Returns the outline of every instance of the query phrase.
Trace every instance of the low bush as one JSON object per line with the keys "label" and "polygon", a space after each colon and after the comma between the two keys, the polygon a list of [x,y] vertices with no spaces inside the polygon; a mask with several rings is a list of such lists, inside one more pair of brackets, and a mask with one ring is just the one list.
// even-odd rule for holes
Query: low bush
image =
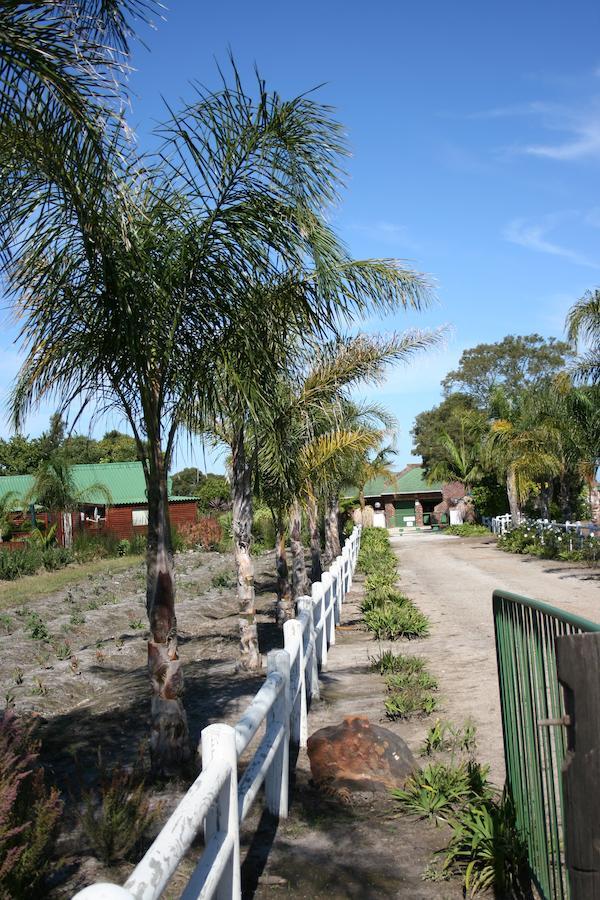
{"label": "low bush", "polygon": [[82,828],[93,851],[105,864],[110,865],[128,858],[147,830],[157,817],[160,808],[151,809],[145,793],[144,780],[117,765],[108,771],[99,759],[99,781],[95,788],[83,792],[83,808],[80,818]]}
{"label": "low bush", "polygon": [[267,507],[258,506],[254,511],[252,525],[253,549],[255,553],[258,552],[257,548],[261,547],[261,551],[274,549],[275,544],[275,527],[272,514]]}
{"label": "low bush", "polygon": [[444,534],[466,537],[481,535],[486,535],[490,536],[490,530],[486,527],[482,525],[465,523],[466,524],[455,525],[451,525],[444,529]]}
{"label": "low bush", "polygon": [[482,891],[493,890],[494,896],[520,898],[530,897],[526,844],[517,827],[514,806],[510,795],[505,791],[499,798],[487,797],[470,803],[462,809],[456,819],[451,821],[452,837],[446,849],[442,870],[444,874],[462,876],[465,890],[472,896]]}
{"label": "low bush", "polygon": [[455,727],[449,722],[437,719],[428,731],[420,751],[422,756],[431,756],[437,752],[461,752],[472,754],[476,748],[476,727],[471,720],[467,720],[462,727]]}
{"label": "low bush", "polygon": [[49,571],[57,570],[63,568],[72,563],[76,559],[70,548],[59,546],[52,546],[42,551],[42,560],[45,569]]}
{"label": "low bush", "polygon": [[7,709],[0,721],[0,896],[17,900],[31,900],[47,895],[43,884],[56,867],[53,854],[62,807],[57,789],[46,787],[43,768],[39,764],[39,742],[35,740],[31,726],[26,725]]}
{"label": "low bush", "polygon": [[36,574],[42,566],[43,562],[42,551],[38,546],[27,545],[22,549],[4,550],[0,550],[0,580],[14,580],[23,576]]}
{"label": "low bush", "polygon": [[201,516],[196,523],[186,523],[180,527],[178,532],[183,547],[192,548],[201,548],[205,550],[215,550],[218,548],[223,536],[221,525],[217,519],[211,516]]}
{"label": "low bush", "polygon": [[219,588],[231,588],[235,586],[236,582],[235,576],[229,572],[221,572],[214,575],[211,580],[212,587]]}
{"label": "low bush", "polygon": [[375,671],[382,675],[402,673],[421,673],[425,668],[425,661],[424,657],[395,654],[391,650],[386,650],[377,657],[370,657],[370,665],[371,671]]}
{"label": "low bush", "polygon": [[571,534],[566,534],[563,529],[551,525],[543,529],[533,523],[525,523],[507,532],[498,539],[497,545],[501,550],[518,554],[532,554],[544,559],[559,559],[567,561],[587,562],[591,564],[597,564],[600,557],[600,539],[596,537],[577,538]]}
{"label": "low bush", "polygon": [[416,770],[406,781],[404,789],[394,789],[391,794],[399,803],[403,811],[416,815],[420,818],[428,818],[448,822],[456,818],[458,811],[472,803],[493,798],[494,792],[487,778],[488,768],[482,766],[474,760],[470,759],[457,764],[449,763],[431,763],[420,770]]}
{"label": "low bush", "polygon": [[429,619],[408,601],[402,604],[388,604],[382,608],[369,610],[364,613],[363,618],[367,629],[373,632],[375,638],[379,640],[396,640],[402,637],[410,639],[424,637],[429,633]]}
{"label": "low bush", "polygon": [[42,641],[47,641],[51,638],[47,627],[45,623],[38,613],[34,612],[29,612],[26,618],[24,628],[32,639]]}

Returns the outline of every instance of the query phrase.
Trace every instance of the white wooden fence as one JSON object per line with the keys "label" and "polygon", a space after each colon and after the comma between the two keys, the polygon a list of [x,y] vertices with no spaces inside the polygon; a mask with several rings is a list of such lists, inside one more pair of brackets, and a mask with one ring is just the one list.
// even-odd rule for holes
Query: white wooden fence
{"label": "white wooden fence", "polygon": [[509,513],[503,515],[494,517],[481,517],[482,524],[489,528],[494,534],[501,535],[510,530],[512,526],[512,515]]}
{"label": "white wooden fence", "polygon": [[[567,521],[563,523],[544,519],[531,520],[523,518],[519,524],[536,531],[542,544],[544,544],[544,532],[553,532],[562,534],[570,550],[577,549],[581,546],[587,536],[593,540],[599,529],[591,523],[573,522]],[[495,517],[482,517],[482,523],[488,527],[496,534],[501,535],[512,529],[512,518],[509,513],[504,515]]]}
{"label": "white wooden fence", "polygon": [[[361,526],[356,526],[345,544],[343,551],[318,583],[312,585],[312,595],[299,598],[297,618],[284,624],[284,649],[269,652],[267,678],[236,725],[212,724],[201,732],[202,770],[145,855],[122,887],[106,883],[94,884],[77,893],[74,900],[158,900],[200,830],[204,829],[205,849],[182,895],[182,900],[237,900],[241,897],[239,829],[264,783],[266,808],[281,819],[288,816],[289,742],[304,748],[307,740],[307,714],[311,700],[319,697],[318,671],[327,669],[328,651],[335,642],[335,626],[340,620],[342,603],[351,586],[360,546]],[[264,723],[264,734],[238,782],[238,762]]]}

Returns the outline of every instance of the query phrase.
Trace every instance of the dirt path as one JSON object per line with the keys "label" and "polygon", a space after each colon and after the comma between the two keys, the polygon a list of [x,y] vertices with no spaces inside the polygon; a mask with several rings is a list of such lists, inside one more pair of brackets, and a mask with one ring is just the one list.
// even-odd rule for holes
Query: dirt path
{"label": "dirt path", "polygon": [[458,724],[470,715],[478,726],[479,757],[491,765],[491,778],[497,784],[503,783],[504,771],[491,599],[493,589],[500,588],[539,599],[594,620],[600,619],[600,571],[576,564],[548,561],[501,552],[490,537],[463,539],[433,534],[414,534],[390,538],[398,557],[401,587],[432,621],[432,637],[419,644],[419,651],[430,660],[430,670],[439,679],[443,695],[442,714]]}
{"label": "dirt path", "polygon": [[[297,900],[347,900],[385,900],[395,898],[406,900],[455,900],[463,895],[458,882],[436,883],[424,881],[422,876],[435,851],[441,848],[448,836],[443,829],[398,814],[398,808],[386,794],[353,794],[351,805],[335,797],[328,797],[311,786],[308,755],[302,750],[298,758],[289,820],[280,823],[272,847],[268,835],[269,818],[261,822],[264,834],[255,851],[247,843],[248,858],[245,867],[246,897],[267,900],[279,896],[291,897]],[[362,577],[358,576],[344,604],[341,627],[336,630],[336,645],[330,648],[328,671],[321,674],[321,700],[314,703],[309,714],[308,730],[310,734],[322,727],[341,722],[345,715],[361,715],[401,735],[416,755],[432,717],[399,722],[389,722],[384,713],[384,680],[369,669],[369,658],[378,654],[379,646],[360,624],[359,604],[362,596]],[[397,652],[424,652],[426,640],[381,645]],[[249,824],[249,833],[259,825],[257,814]]]}

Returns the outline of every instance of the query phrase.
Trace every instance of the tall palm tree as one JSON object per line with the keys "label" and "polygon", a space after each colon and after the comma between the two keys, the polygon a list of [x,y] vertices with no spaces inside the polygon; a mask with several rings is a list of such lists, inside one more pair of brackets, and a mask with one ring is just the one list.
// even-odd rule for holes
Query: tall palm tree
{"label": "tall palm tree", "polygon": [[586,292],[582,298],[573,305],[568,314],[566,323],[568,336],[570,340],[581,344],[580,354],[575,363],[574,373],[577,380],[584,383],[589,381],[593,384],[600,383],[600,290]]}
{"label": "tall palm tree", "polygon": [[304,592],[307,582],[303,550],[300,538],[302,506],[308,508],[313,562],[313,577],[320,577],[320,544],[317,509],[331,493],[336,495],[350,465],[349,454],[364,454],[379,444],[382,433],[368,422],[381,410],[362,408],[350,402],[350,393],[358,384],[380,381],[387,367],[438,340],[441,334],[428,332],[409,332],[404,335],[385,338],[360,336],[338,338],[319,346],[308,344],[296,368],[284,373],[272,393],[271,416],[258,425],[258,460],[262,486],[276,511],[278,539],[279,605],[280,619],[288,615],[291,602],[285,581],[286,569],[283,536],[286,516],[290,521],[290,539],[293,561],[292,593],[294,597]]}
{"label": "tall palm tree", "polygon": [[480,414],[476,413],[461,416],[459,438],[456,440],[444,430],[439,439],[440,449],[444,457],[433,466],[428,477],[428,481],[457,481],[465,487],[466,493],[470,494],[471,488],[484,476],[483,453],[480,438],[486,423]]}
{"label": "tall palm tree", "polygon": [[525,392],[511,399],[502,389],[497,389],[492,400],[492,410],[495,415],[484,443],[485,451],[497,470],[505,476],[510,510],[513,524],[518,526],[522,517],[522,505],[533,492],[539,489],[539,485],[558,474],[561,470],[560,449],[560,436],[556,428],[549,422],[540,420],[537,399],[534,392]]}
{"label": "tall palm tree", "polygon": [[178,654],[174,578],[167,492],[167,472],[181,423],[203,427],[211,414],[220,409],[218,367],[245,397],[244,373],[236,366],[235,340],[242,358],[257,360],[261,369],[265,306],[257,306],[250,283],[285,283],[288,271],[304,273],[309,252],[319,263],[307,277],[308,307],[317,296],[323,309],[357,310],[370,295],[389,307],[401,297],[421,298],[425,281],[388,261],[352,266],[319,215],[319,205],[333,194],[339,128],[322,107],[304,96],[285,102],[258,83],[257,98],[245,92],[235,72],[233,85],[198,95],[194,103],[165,127],[164,167],[154,169],[146,159],[125,170],[122,153],[112,152],[110,169],[100,166],[86,143],[74,147],[58,134],[55,144],[21,142],[21,171],[42,172],[47,189],[37,198],[13,192],[14,183],[0,179],[0,200],[11,204],[17,231],[23,235],[3,271],[16,304],[26,358],[11,402],[15,423],[20,423],[33,403],[57,393],[66,406],[75,399],[104,410],[115,406],[128,418],[142,459],[148,494],[147,608],[152,636],[147,649],[153,696],[151,746],[154,770],[166,773],[176,770],[188,752],[187,723],[181,699],[183,680]]}

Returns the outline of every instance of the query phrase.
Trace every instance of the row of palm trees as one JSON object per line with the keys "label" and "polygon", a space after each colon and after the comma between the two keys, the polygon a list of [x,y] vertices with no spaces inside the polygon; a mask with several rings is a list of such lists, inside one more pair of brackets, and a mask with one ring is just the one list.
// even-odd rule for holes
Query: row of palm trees
{"label": "row of palm trees", "polygon": [[[250,552],[253,485],[257,485],[278,519],[279,619],[290,616],[292,597],[305,589],[306,575],[299,537],[301,510],[308,511],[313,542],[313,575],[319,574],[318,509],[327,510],[329,556],[338,551],[336,503],[346,464],[378,446],[386,420],[381,411],[352,402],[351,388],[380,377],[386,366],[435,341],[440,335],[417,332],[389,339],[348,337],[354,323],[366,313],[421,307],[431,295],[427,278],[391,260],[352,260],[327,220],[327,212],[343,187],[344,134],[330,109],[306,93],[287,100],[267,88],[259,75],[248,89],[233,64],[215,92],[197,88],[189,105],[168,111],[157,135],[161,145],[153,154],[139,154],[120,116],[131,16],[151,13],[154,4],[135,0],[79,0],[68,5],[37,3],[7,5],[0,21],[6,39],[0,76],[0,228],[2,275],[13,304],[24,361],[10,401],[16,428],[34,405],[53,396],[65,408],[116,411],[129,422],[144,470],[149,505],[146,601],[151,633],[147,652],[152,690],[151,754],[156,773],[175,772],[189,752],[175,606],[175,585],[166,478],[181,431],[214,435],[231,449],[233,528],[240,611],[240,664],[253,669],[261,663],[255,624],[254,575]],[[284,533],[289,521],[293,563],[291,595],[287,585]]]}

